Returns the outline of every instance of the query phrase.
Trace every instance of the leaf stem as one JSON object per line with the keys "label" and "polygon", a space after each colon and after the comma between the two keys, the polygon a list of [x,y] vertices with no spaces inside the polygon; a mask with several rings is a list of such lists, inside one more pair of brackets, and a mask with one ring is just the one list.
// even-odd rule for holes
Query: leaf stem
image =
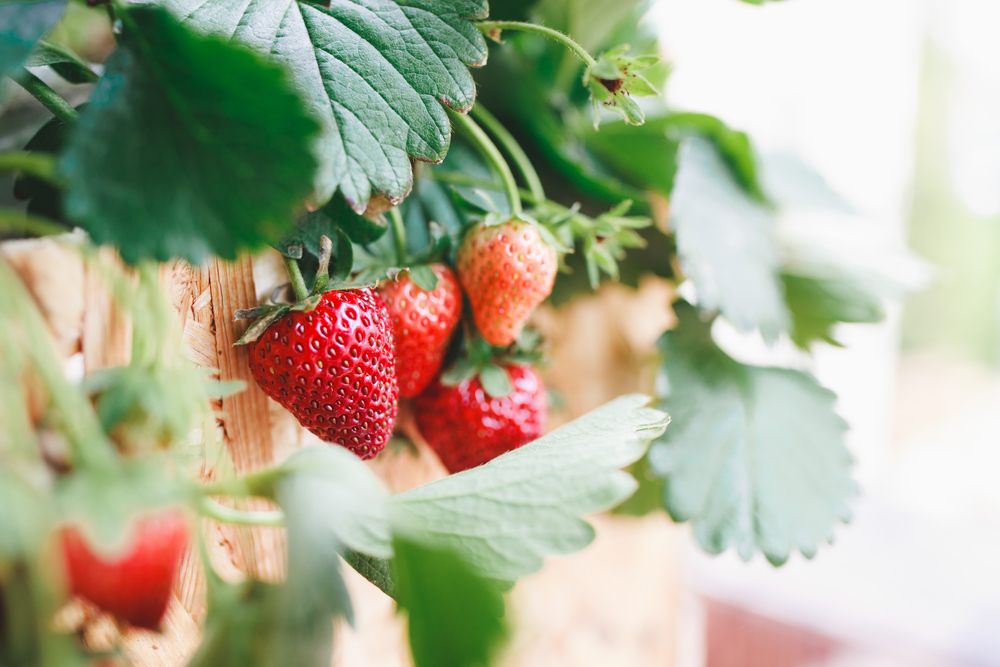
{"label": "leaf stem", "polygon": [[254,526],[283,527],[285,516],[282,511],[246,511],[228,507],[208,497],[199,498],[198,508],[201,515],[221,523],[237,525]]}
{"label": "leaf stem", "polygon": [[398,206],[394,206],[388,211],[392,228],[395,245],[397,266],[403,267],[407,262],[407,242],[404,222]]}
{"label": "leaf stem", "polygon": [[65,123],[72,123],[77,120],[79,114],[70,104],[53,89],[34,74],[22,67],[18,72],[12,74],[12,79],[38,100],[54,115]]}
{"label": "leaf stem", "polygon": [[[474,177],[461,172],[453,171],[446,171],[438,169],[426,171],[431,174],[430,178],[439,182],[462,186],[492,190],[503,190],[503,184],[492,180]],[[542,203],[534,198],[531,192],[525,189],[519,188],[518,193],[521,199],[535,205]]]}
{"label": "leaf stem", "polygon": [[507,197],[511,213],[515,217],[520,216],[522,212],[520,194],[516,182],[510,169],[499,150],[484,131],[470,118],[466,115],[451,111],[450,115],[457,126],[463,133],[477,148],[486,162],[490,165],[500,178]]}
{"label": "leaf stem", "polygon": [[537,202],[546,200],[544,190],[538,175],[524,151],[507,129],[481,104],[476,103],[470,112],[478,121],[501,145],[512,159],[520,172],[533,198]]}
{"label": "leaf stem", "polygon": [[55,160],[53,156],[49,154],[29,151],[15,151],[11,152],[0,153],[0,173],[19,172],[40,178],[53,183],[59,183],[56,175]]}
{"label": "leaf stem", "polygon": [[306,286],[301,270],[296,260],[287,256],[283,256],[284,263],[290,279],[297,300],[302,301],[308,297],[309,291]]}
{"label": "leaf stem", "polygon": [[590,68],[597,62],[582,46],[565,34],[553,29],[540,25],[531,23],[514,21],[481,21],[474,23],[480,31],[492,37],[491,33],[495,33],[504,30],[515,30],[540,34],[561,43],[583,61]]}
{"label": "leaf stem", "polygon": [[28,215],[20,211],[0,207],[0,230],[6,230],[29,233],[39,236],[57,235],[67,233],[68,229],[56,223],[40,217]]}

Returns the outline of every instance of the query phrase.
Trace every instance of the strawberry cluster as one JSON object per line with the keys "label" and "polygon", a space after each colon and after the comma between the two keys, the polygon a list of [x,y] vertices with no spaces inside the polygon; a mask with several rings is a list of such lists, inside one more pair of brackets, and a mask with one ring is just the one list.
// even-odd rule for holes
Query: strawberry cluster
{"label": "strawberry cluster", "polygon": [[[533,224],[516,218],[498,224],[478,223],[469,230],[456,252],[456,272],[440,261],[423,268],[433,272],[434,288],[422,288],[411,271],[395,269],[373,291],[367,288],[333,289],[312,294],[308,303],[293,306],[264,321],[250,341],[250,370],[261,388],[322,440],[346,447],[363,459],[375,457],[391,438],[400,398],[415,399],[420,430],[451,473],[474,467],[539,437],[544,432],[548,410],[546,387],[532,368],[505,360],[501,351],[514,343],[534,309],[550,294],[557,270],[557,256]],[[456,379],[441,375],[463,312],[463,296],[468,298],[472,320],[466,328],[467,339],[476,328],[489,353],[474,363],[460,359],[469,372]],[[494,376],[505,375],[493,383],[481,381],[479,374],[487,365]]]}

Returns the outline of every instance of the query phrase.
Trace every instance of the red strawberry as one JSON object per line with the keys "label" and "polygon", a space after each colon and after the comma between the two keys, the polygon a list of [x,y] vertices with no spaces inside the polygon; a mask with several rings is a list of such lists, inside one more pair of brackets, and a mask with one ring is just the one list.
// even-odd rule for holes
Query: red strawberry
{"label": "red strawberry", "polygon": [[472,229],[458,250],[456,265],[459,279],[470,301],[475,321],[484,339],[492,345],[505,347],[513,343],[534,309],[551,293],[557,270],[556,251],[544,242],[537,228],[529,223],[517,220],[511,220],[492,227],[482,223]]}
{"label": "red strawberry", "polygon": [[384,448],[392,433],[398,409],[398,393],[395,373],[391,323],[385,304],[368,288],[326,292],[312,311],[290,311],[269,326],[250,346],[250,369],[256,381],[267,394],[295,415],[300,423],[322,439],[346,447],[363,459],[373,458]]}
{"label": "red strawberry", "polygon": [[384,283],[377,292],[386,304],[392,321],[396,361],[396,373],[400,396],[410,398],[419,395],[439,371],[451,334],[461,317],[462,293],[454,273],[444,264],[431,264],[432,268],[438,279],[437,287],[429,292],[422,290],[405,271],[394,280]]}
{"label": "red strawberry", "polygon": [[531,367],[511,366],[506,368],[513,388],[512,392],[503,398],[494,398],[485,393],[478,375],[450,388],[436,381],[415,401],[416,420],[421,433],[435,451],[447,469],[453,473],[481,465],[506,452],[517,448],[539,437],[544,433],[548,415],[548,400],[545,387],[539,375]]}
{"label": "red strawberry", "polygon": [[145,517],[137,521],[131,543],[121,554],[109,556],[98,555],[93,552],[78,529],[70,527],[61,532],[61,541],[71,593],[87,598],[101,608],[122,618],[135,626],[157,630],[167,607],[177,566],[188,544],[188,529],[186,519],[181,511],[170,511],[159,515]]}

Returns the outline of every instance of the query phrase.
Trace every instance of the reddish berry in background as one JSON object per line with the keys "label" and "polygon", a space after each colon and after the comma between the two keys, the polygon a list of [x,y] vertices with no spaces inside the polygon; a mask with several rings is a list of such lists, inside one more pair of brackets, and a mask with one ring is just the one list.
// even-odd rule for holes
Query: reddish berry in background
{"label": "reddish berry in background", "polygon": [[407,272],[401,273],[396,280],[387,281],[379,287],[378,294],[386,304],[391,318],[395,345],[396,374],[400,397],[411,398],[421,393],[439,371],[452,333],[461,316],[462,294],[458,281],[451,269],[441,264],[432,264],[431,267],[438,279],[437,287],[429,292],[425,291],[412,280]]}
{"label": "reddish berry in background", "polygon": [[529,223],[513,220],[489,227],[483,223],[472,229],[459,248],[456,263],[459,279],[469,298],[475,322],[484,339],[492,345],[505,347],[513,343],[533,311],[551,292],[558,268],[555,250],[543,241],[537,228]]}
{"label": "reddish berry in background", "polygon": [[129,547],[120,554],[108,556],[95,554],[79,530],[71,527],[64,530],[61,535],[62,548],[71,592],[87,599],[106,611],[110,612],[136,626],[154,630],[158,629],[167,607],[176,570],[188,544],[188,529],[185,517],[179,510],[141,518],[136,522]]}
{"label": "reddish berry in background", "polygon": [[437,454],[447,469],[453,473],[472,468],[536,439],[544,434],[548,416],[548,399],[546,390],[540,376],[530,367],[511,366],[507,369],[513,388],[510,394],[502,398],[494,398],[488,395],[483,388],[478,375],[453,387],[445,386],[438,379],[415,401],[416,419],[421,433]]}
{"label": "reddish berry in background", "polygon": [[301,424],[325,441],[346,447],[363,459],[372,458],[382,451],[391,436],[397,415],[398,399],[391,321],[385,305],[370,289],[325,292],[313,311],[291,311],[264,331],[250,346],[250,371],[264,392],[295,415]]}

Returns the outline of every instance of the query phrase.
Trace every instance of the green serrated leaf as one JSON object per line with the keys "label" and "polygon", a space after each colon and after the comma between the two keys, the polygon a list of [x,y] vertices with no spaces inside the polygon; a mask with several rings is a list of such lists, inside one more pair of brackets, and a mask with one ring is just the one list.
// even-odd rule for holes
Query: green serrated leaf
{"label": "green serrated leaf", "polygon": [[883,293],[878,285],[856,277],[824,278],[783,273],[782,278],[785,290],[785,297],[792,319],[792,339],[800,348],[808,350],[815,341],[823,341],[835,345],[840,345],[833,336],[833,328],[839,323],[872,323],[881,321],[885,315],[883,303],[888,294]]}
{"label": "green serrated leaf", "polygon": [[572,553],[586,546],[594,537],[593,527],[578,517],[611,508],[629,496],[636,488],[635,480],[619,469],[639,459],[646,450],[648,441],[663,432],[668,419],[664,413],[645,407],[649,398],[636,395],[619,398],[523,447],[503,455],[482,466],[416,488],[387,499],[393,524],[400,533],[465,555],[475,571],[499,581],[513,581],[540,568],[544,555]]}
{"label": "green serrated leaf", "polygon": [[405,538],[397,538],[394,542],[396,557],[392,563],[399,609],[406,612],[411,651],[416,667],[467,667],[490,664],[491,654],[506,634],[504,619],[504,600],[495,582],[483,578],[452,551],[427,546]]}
{"label": "green serrated leaf", "polygon": [[[346,548],[341,553],[344,560],[356,571],[390,597],[395,598],[395,586],[392,571],[391,560],[374,557]],[[390,447],[393,441],[391,439]]]}
{"label": "green serrated leaf", "polygon": [[426,264],[409,267],[408,271],[411,278],[423,291],[430,292],[436,289],[438,284],[438,278],[432,267]]}
{"label": "green serrated leaf", "polygon": [[210,253],[232,258],[241,248],[254,247],[282,233],[306,195],[316,165],[307,146],[317,129],[279,69],[253,54],[213,38],[196,37],[157,7],[132,5],[118,13],[123,25],[120,47],[109,57],[105,72],[64,153],[60,169],[68,185],[66,215],[86,228],[97,243],[114,243],[128,262],[147,257],[165,260],[178,255],[196,263]]}
{"label": "green serrated leaf", "polygon": [[201,31],[230,38],[274,59],[286,67],[323,131],[313,147],[321,166],[314,184],[319,201],[326,201],[338,187],[357,212],[363,212],[371,195],[377,193],[396,203],[409,192],[412,181],[410,157],[438,163],[449,149],[450,125],[441,103],[462,111],[473,106],[476,88],[466,66],[485,64],[487,51],[484,39],[471,20],[487,16],[486,0],[417,0],[413,2],[364,4],[343,0],[333,0],[325,6],[292,0],[260,3],[233,3],[228,0],[168,0],[164,2],[174,14]]}
{"label": "green serrated leaf", "polygon": [[676,233],[677,249],[683,270],[696,286],[699,306],[705,310],[718,310],[742,332],[759,328],[766,341],[773,341],[791,325],[778,272],[779,254],[773,235],[774,221],[769,210],[749,197],[734,180],[712,144],[700,137],[684,140],[678,156],[679,167],[673,190],[670,225]]}
{"label": "green serrated leaf", "polygon": [[513,387],[506,369],[494,364],[486,364],[479,372],[480,380],[484,390],[490,396],[494,398],[502,398],[508,395],[513,391]]}
{"label": "green serrated leaf", "polygon": [[12,71],[25,63],[36,41],[58,22],[65,5],[65,0],[39,0],[23,2],[6,2],[0,6],[0,74]]}
{"label": "green serrated leaf", "polygon": [[835,395],[805,372],[740,364],[726,355],[711,340],[710,323],[702,322],[695,308],[681,301],[674,305],[680,324],[661,338],[659,346],[664,358],[662,384],[670,389],[661,406],[670,411],[673,420],[670,430],[650,447],[650,467],[665,480],[664,504],[675,521],[690,521],[702,546],[711,553],[719,553],[732,545],[746,561],[759,549],[775,566],[785,562],[795,548],[811,558],[822,541],[831,541],[833,524],[850,519],[846,500],[857,491],[850,477],[852,458],[842,442],[847,425],[834,411]]}
{"label": "green serrated leaf", "polygon": [[388,223],[382,214],[373,219],[355,212],[344,198],[340,196],[336,196],[327,203],[321,210],[345,232],[352,242],[365,245],[375,242],[385,234],[388,228]]}
{"label": "green serrated leaf", "polygon": [[97,74],[80,56],[61,44],[52,43],[40,40],[24,64],[28,67],[50,66],[57,73],[68,82],[76,84],[92,83],[100,79]]}

